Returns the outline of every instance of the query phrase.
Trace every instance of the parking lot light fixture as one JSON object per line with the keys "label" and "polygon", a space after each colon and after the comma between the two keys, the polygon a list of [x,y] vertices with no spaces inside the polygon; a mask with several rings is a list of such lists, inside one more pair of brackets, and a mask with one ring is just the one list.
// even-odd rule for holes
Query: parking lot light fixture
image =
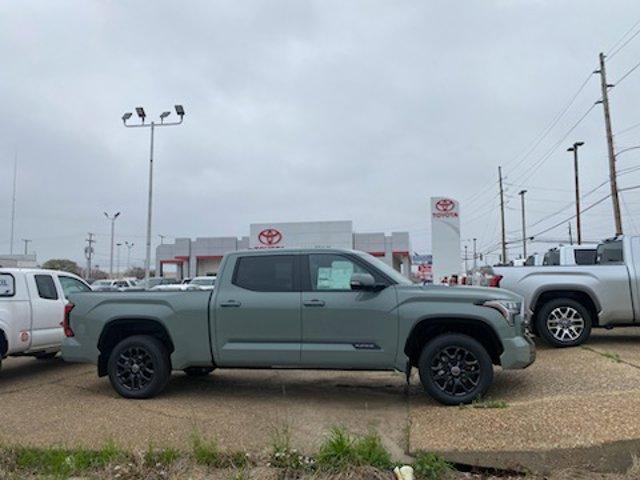
{"label": "parking lot light fixture", "polygon": [[169,122],[164,121],[171,113],[165,110],[160,116],[160,123],[153,121],[148,124],[145,123],[146,114],[143,107],[136,107],[136,113],[142,119],[142,123],[137,125],[130,125],[124,122],[125,127],[132,128],[137,128],[146,127],[150,128],[150,144],[149,167],[149,179],[148,202],[147,222],[146,243],[145,268],[145,280],[148,282],[150,275],[151,247],[152,225],[152,210],[153,188],[153,165],[155,127],[176,126],[183,123],[184,109],[181,105],[176,105],[175,109],[180,118],[179,121]]}
{"label": "parking lot light fixture", "polygon": [[131,112],[127,112],[123,114],[122,119],[125,124],[130,118],[131,118],[132,114]]}

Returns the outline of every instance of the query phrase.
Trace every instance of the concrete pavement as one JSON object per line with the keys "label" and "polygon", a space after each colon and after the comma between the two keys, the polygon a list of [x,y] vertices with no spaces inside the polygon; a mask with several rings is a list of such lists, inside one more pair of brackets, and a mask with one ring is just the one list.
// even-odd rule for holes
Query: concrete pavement
{"label": "concrete pavement", "polygon": [[442,407],[423,395],[416,375],[407,393],[402,373],[219,370],[206,378],[190,378],[176,373],[165,392],[157,398],[143,401],[124,400],[116,395],[105,378],[97,379],[94,366],[66,364],[59,359],[44,362],[29,358],[7,359],[0,374],[0,400],[1,404],[0,443],[97,447],[111,440],[124,447],[146,449],[149,445],[187,448],[194,432],[217,441],[221,449],[262,451],[269,448],[275,429],[289,428],[294,448],[313,453],[326,432],[337,424],[359,433],[375,427],[388,448],[399,458],[406,451],[426,450],[437,451],[453,461],[508,468],[525,468],[542,471],[557,467],[581,465],[606,470],[622,470],[631,463],[630,451],[640,451],[640,329],[621,329],[610,332],[598,331],[585,348],[559,349],[540,347],[536,364],[524,371],[496,371],[495,385],[490,392],[491,399],[506,402],[506,408]]}

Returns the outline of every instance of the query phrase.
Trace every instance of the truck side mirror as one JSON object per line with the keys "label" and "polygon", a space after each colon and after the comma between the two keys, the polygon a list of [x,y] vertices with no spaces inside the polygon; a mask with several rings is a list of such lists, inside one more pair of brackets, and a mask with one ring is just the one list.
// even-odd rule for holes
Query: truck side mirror
{"label": "truck side mirror", "polygon": [[374,277],[368,273],[355,273],[351,275],[350,282],[350,286],[352,290],[371,290],[375,289],[376,285]]}

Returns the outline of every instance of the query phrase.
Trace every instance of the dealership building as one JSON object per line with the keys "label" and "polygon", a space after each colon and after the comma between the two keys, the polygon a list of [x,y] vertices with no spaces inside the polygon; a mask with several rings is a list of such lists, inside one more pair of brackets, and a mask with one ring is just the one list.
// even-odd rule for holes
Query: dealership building
{"label": "dealership building", "polygon": [[222,257],[227,253],[239,250],[253,249],[302,248],[341,248],[365,251],[379,258],[400,272],[408,276],[411,270],[410,243],[408,232],[377,233],[357,233],[353,231],[352,221],[325,221],[317,222],[266,223],[251,224],[249,228],[249,236],[237,237],[203,237],[194,239],[186,238],[176,238],[175,243],[159,245],[156,250],[156,271],[160,275],[175,275],[180,278],[217,274]]}

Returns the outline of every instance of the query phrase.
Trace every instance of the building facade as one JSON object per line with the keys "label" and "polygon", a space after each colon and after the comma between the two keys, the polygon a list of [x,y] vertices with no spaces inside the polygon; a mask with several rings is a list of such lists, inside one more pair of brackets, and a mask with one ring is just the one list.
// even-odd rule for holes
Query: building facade
{"label": "building facade", "polygon": [[378,257],[397,270],[408,276],[411,270],[409,232],[394,232],[388,235],[384,233],[355,233],[351,221],[328,221],[319,222],[262,223],[250,225],[249,236],[239,237],[205,237],[193,239],[177,238],[173,244],[162,244],[156,248],[156,272],[162,276],[169,273],[168,265],[175,265],[175,275],[180,278],[217,274],[222,257],[229,252],[247,249],[308,248],[341,248],[361,250]]}

